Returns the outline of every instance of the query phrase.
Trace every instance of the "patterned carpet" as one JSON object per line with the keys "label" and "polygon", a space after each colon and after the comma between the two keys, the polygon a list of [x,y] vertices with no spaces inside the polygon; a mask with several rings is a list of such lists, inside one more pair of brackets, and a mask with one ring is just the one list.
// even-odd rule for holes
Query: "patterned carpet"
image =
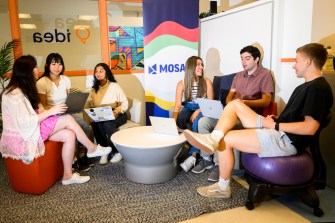
{"label": "patterned carpet", "polygon": [[200,174],[186,173],[180,169],[178,175],[172,180],[161,184],[147,185],[134,183],[125,178],[123,162],[117,164],[97,165],[87,173],[92,177],[90,182],[80,185],[62,186],[60,180],[43,195],[31,195],[14,192],[11,188],[5,168],[3,159],[0,159],[0,222],[50,222],[54,223],[61,222],[115,222],[120,223],[124,222],[131,223],[144,222],[148,223],[153,222],[177,222],[193,218],[203,213],[221,211],[245,205],[247,194],[247,190],[234,180],[232,180],[232,197],[229,199],[214,199],[204,198],[196,194],[196,188],[200,186],[209,185],[207,179],[209,171]]}

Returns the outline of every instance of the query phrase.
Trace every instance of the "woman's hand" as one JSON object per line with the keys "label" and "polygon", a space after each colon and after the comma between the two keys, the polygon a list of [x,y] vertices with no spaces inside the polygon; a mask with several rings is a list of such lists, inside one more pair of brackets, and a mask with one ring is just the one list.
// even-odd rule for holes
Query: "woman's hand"
{"label": "woman's hand", "polygon": [[190,118],[190,123],[194,123],[193,122],[198,115],[201,111],[200,109],[196,109],[198,110],[194,111]]}
{"label": "woman's hand", "polygon": [[50,112],[50,115],[56,115],[65,113],[65,112],[68,108],[66,104],[62,103],[63,104],[59,104],[52,107],[47,111]]}
{"label": "woman's hand", "polygon": [[114,117],[117,118],[119,114],[120,113],[116,110],[113,110]]}

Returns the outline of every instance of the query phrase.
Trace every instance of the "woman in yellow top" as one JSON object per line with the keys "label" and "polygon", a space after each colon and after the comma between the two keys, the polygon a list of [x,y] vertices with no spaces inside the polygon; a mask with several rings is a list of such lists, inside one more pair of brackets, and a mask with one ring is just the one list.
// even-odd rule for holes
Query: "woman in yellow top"
{"label": "woman in yellow top", "polygon": [[[94,108],[94,107],[111,106],[116,120],[105,121],[99,122],[93,122],[92,125],[94,135],[97,142],[102,145],[110,145],[113,149],[114,155],[110,162],[118,162],[122,160],[122,157],[113,144],[110,139],[112,134],[116,132],[119,126],[124,125],[127,121],[127,116],[125,112],[128,108],[128,101],[126,96],[120,85],[116,81],[108,65],[104,63],[100,63],[95,66],[94,71],[94,79],[92,89],[90,93],[89,107]],[[103,156],[100,160],[100,164],[106,164],[108,160],[108,156]]]}
{"label": "woman in yellow top", "polygon": [[[64,61],[61,55],[57,53],[51,53],[47,56],[44,68],[44,73],[41,78],[37,81],[36,85],[40,101],[44,109],[49,109],[53,106],[57,104],[65,103],[67,97],[70,92],[71,87],[71,83],[70,78],[64,75],[65,67]],[[86,155],[87,151],[85,147],[77,141],[76,157],[77,161],[73,164],[73,168],[82,171],[88,171],[95,164]],[[88,137],[90,136],[90,131],[89,126],[83,119],[76,115],[72,115]]]}

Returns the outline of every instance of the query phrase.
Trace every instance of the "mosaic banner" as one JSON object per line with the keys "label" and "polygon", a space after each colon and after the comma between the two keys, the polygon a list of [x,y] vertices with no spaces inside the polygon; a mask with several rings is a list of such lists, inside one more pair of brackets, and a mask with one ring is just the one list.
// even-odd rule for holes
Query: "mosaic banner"
{"label": "mosaic banner", "polygon": [[145,63],[145,87],[146,107],[147,123],[149,123],[148,116],[152,115],[154,116],[169,117],[169,109],[174,106],[176,85],[184,77],[185,65],[187,58],[194,55],[198,55],[198,40],[199,30],[198,26],[199,0],[143,0],[144,30],[144,41],[145,51],[144,55]]}

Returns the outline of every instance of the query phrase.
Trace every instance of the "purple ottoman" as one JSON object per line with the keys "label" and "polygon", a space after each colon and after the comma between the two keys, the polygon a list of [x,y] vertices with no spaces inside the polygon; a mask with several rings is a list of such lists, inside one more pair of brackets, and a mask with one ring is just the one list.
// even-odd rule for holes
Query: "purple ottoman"
{"label": "purple ottoman", "polygon": [[256,154],[244,153],[242,157],[242,163],[246,171],[254,177],[267,182],[278,185],[284,185],[286,186],[303,184],[309,181],[313,178],[314,165],[311,156],[307,153],[292,156],[282,157],[261,158]]}

